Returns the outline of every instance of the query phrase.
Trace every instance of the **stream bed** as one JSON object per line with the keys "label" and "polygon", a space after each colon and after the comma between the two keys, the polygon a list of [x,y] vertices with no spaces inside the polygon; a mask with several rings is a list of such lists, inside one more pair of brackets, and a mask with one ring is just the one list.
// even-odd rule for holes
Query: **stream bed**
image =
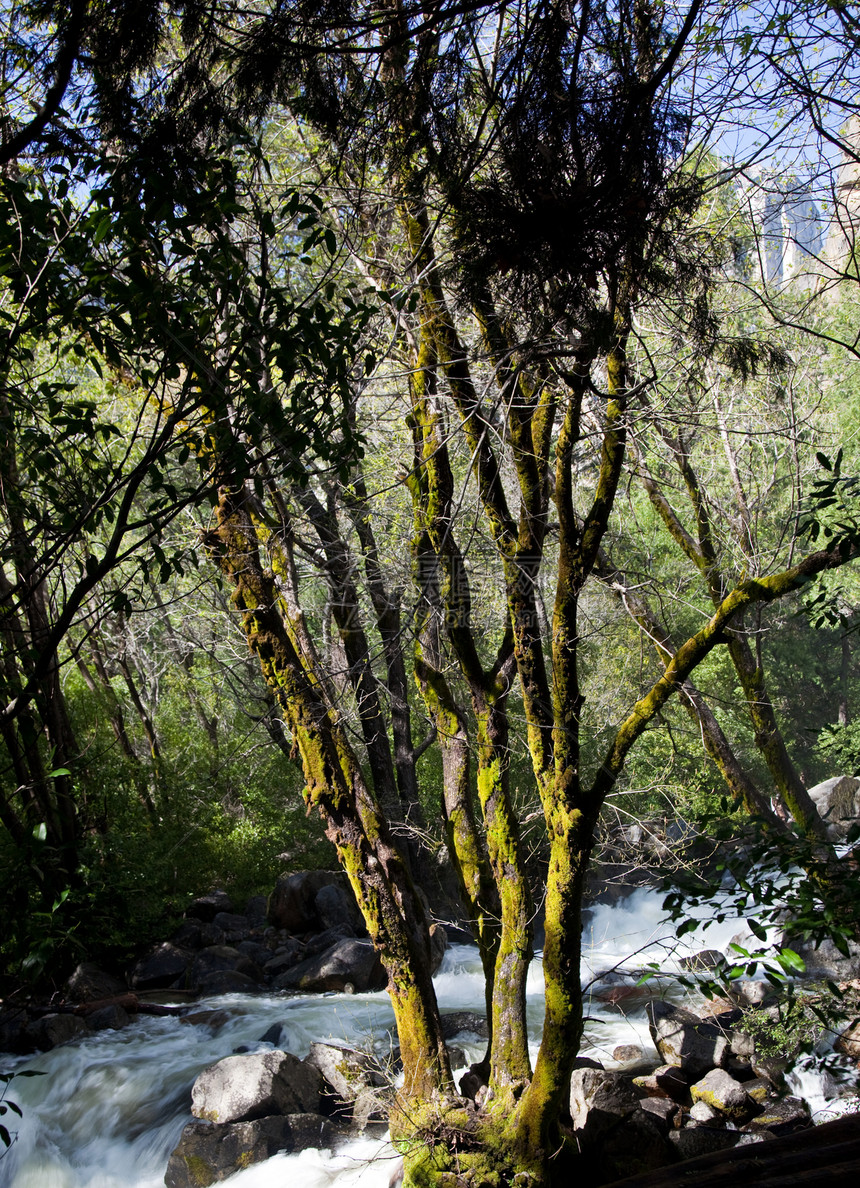
{"label": "stream bed", "polygon": [[[0,1056],[0,1071],[35,1069],[47,1075],[11,1081],[7,1094],[23,1108],[16,1141],[0,1161],[0,1188],[162,1188],[168,1158],[190,1116],[190,1089],[200,1070],[235,1051],[272,1047],[260,1039],[273,1026],[280,1025],[279,1047],[303,1058],[314,1040],[333,1040],[376,1049],[382,1059],[390,1048],[393,1017],[386,993],[357,995],[228,995],[199,1001],[192,1010],[218,1009],[227,1016],[218,1029],[169,1017],[139,1016],[123,1030],[101,1032],[41,1054],[25,1057]],[[591,984],[584,1052],[610,1067],[615,1046],[635,1043],[656,1059],[644,1014],[645,995],[634,992],[635,977],[619,978],[618,967],[631,970],[656,961],[667,975],[677,970],[680,957],[706,948],[724,948],[740,924],[735,920],[687,935],[679,945],[663,916],[660,894],[644,888],[618,905],[594,908],[584,938],[583,981]],[[310,1150],[294,1155],[282,1154],[240,1172],[224,1183],[234,1188],[387,1188],[397,1157],[383,1138],[362,1138],[332,1152]],[[477,950],[467,945],[451,945],[434,982],[442,1011],[469,1010],[484,1014],[483,984]],[[826,1071],[811,1066],[794,1074],[792,1089],[825,1117],[840,1111],[839,1088]],[[543,1020],[543,990],[540,960],[535,959],[528,979],[529,1038],[536,1052]],[[476,1037],[460,1035],[455,1042],[471,1062],[483,1056],[484,1044]],[[681,988],[664,981],[660,992],[681,1001]],[[605,990],[624,984],[628,995],[617,1001]]]}

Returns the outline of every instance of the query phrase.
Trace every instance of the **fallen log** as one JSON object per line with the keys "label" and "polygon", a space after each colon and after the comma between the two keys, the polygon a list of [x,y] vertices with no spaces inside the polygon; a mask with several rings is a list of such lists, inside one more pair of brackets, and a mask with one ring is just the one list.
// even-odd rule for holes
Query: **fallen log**
{"label": "fallen log", "polygon": [[791,1135],[709,1154],[652,1172],[636,1175],[604,1185],[603,1188],[678,1188],[693,1185],[697,1188],[736,1188],[740,1184],[757,1188],[784,1188],[788,1185],[823,1186],[827,1188],[855,1188],[860,1178],[860,1114],[845,1116]]}
{"label": "fallen log", "polygon": [[159,1016],[179,1016],[187,1009],[185,1005],[168,1005],[144,1001],[135,994],[130,992],[125,994],[117,995],[80,1004],[70,1004],[66,1003],[32,1006],[27,1008],[29,1013],[38,1017],[55,1014],[74,1014],[85,1018],[98,1010],[111,1006],[120,1006],[131,1014],[145,1014]]}
{"label": "fallen log", "polygon": [[130,993],[84,1003],[74,1007],[74,1013],[85,1017],[105,1007],[114,1006],[122,1006],[129,1014],[145,1014],[159,1016],[174,1016],[181,1015],[186,1008],[182,1005],[169,1005],[145,1001],[135,994]]}

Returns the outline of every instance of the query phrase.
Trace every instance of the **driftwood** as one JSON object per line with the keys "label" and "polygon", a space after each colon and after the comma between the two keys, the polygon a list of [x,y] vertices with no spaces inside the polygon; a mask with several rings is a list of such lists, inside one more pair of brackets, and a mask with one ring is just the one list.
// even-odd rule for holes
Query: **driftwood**
{"label": "driftwood", "polygon": [[855,1188],[860,1180],[860,1115],[847,1115],[831,1122],[790,1135],[703,1156],[654,1172],[631,1176],[603,1188],[736,1188],[752,1185],[756,1188],[785,1188],[789,1185]]}

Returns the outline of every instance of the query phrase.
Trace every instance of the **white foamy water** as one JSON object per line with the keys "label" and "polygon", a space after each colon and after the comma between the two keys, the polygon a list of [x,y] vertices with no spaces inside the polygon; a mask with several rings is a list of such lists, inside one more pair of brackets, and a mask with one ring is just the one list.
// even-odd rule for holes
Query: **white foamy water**
{"label": "white foamy water", "polygon": [[[167,1162],[184,1126],[190,1121],[190,1089],[199,1071],[241,1047],[257,1050],[266,1031],[275,1023],[281,1026],[279,1046],[303,1058],[314,1040],[334,1040],[373,1045],[383,1056],[392,1043],[393,1015],[386,994],[361,995],[257,996],[231,995],[195,1003],[194,1011],[218,1007],[229,1019],[215,1034],[208,1026],[182,1023],[177,1019],[140,1016],[122,1031],[106,1031],[37,1056],[0,1058],[0,1072],[29,1067],[47,1073],[42,1077],[12,1081],[7,1094],[24,1109],[16,1143],[0,1161],[0,1188],[162,1188]],[[636,1043],[653,1055],[644,1009],[650,991],[635,988],[641,968],[654,961],[666,972],[677,970],[680,957],[706,948],[723,948],[741,925],[735,920],[685,936],[679,946],[663,916],[660,894],[644,888],[618,906],[594,908],[584,936],[583,981],[590,984],[584,1052],[609,1063],[615,1045]],[[387,1188],[396,1156],[388,1143],[377,1139],[360,1139],[334,1152],[307,1151],[296,1155],[283,1154],[236,1174],[224,1183],[237,1188]],[[453,944],[434,983],[442,1010],[470,1010],[484,1014],[484,986],[476,948]],[[543,1019],[542,971],[539,957],[529,973],[527,1001],[530,1043],[536,1053]],[[820,1110],[831,1108],[836,1087],[811,1070],[800,1070],[798,1084]],[[469,1063],[483,1056],[484,1044],[458,1038]],[[679,990],[661,982],[661,991],[680,997]]]}

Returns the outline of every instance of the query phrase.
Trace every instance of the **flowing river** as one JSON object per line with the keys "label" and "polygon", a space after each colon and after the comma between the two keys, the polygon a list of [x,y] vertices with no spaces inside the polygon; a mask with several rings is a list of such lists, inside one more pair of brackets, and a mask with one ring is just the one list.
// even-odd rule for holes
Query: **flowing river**
{"label": "flowing river", "polygon": [[[0,1188],[162,1188],[167,1161],[190,1115],[190,1087],[201,1069],[236,1051],[269,1048],[260,1039],[273,1025],[281,1025],[278,1047],[304,1058],[312,1041],[332,1039],[361,1046],[371,1044],[383,1055],[390,1045],[393,1017],[386,993],[357,995],[227,996],[200,1001],[192,1010],[218,1008],[228,1016],[220,1028],[183,1023],[178,1018],[140,1016],[123,1030],[102,1032],[36,1056],[0,1058],[0,1071],[39,1069],[46,1076],[13,1080],[7,1093],[23,1110],[15,1143],[0,1159]],[[583,1051],[612,1067],[612,1051],[619,1044],[638,1044],[655,1057],[644,1014],[644,997],[634,990],[635,979],[612,971],[657,962],[666,973],[677,970],[680,957],[706,947],[723,949],[740,925],[736,920],[689,935],[679,944],[663,918],[660,894],[642,889],[618,906],[594,908],[584,939],[583,981],[593,984],[587,1007],[588,1023]],[[384,1139],[357,1139],[334,1153],[309,1150],[297,1155],[284,1154],[240,1172],[226,1182],[230,1188],[352,1188],[387,1188],[396,1157]],[[442,1010],[485,1010],[478,952],[468,945],[451,945],[434,983]],[[826,1074],[810,1070],[796,1075],[793,1091],[802,1093],[820,1111],[837,1090]],[[540,962],[536,960],[529,975],[528,994],[530,1037],[536,1050],[543,1018],[543,993]],[[483,1056],[483,1043],[461,1036],[455,1041],[471,1062]],[[680,999],[680,991],[666,982],[661,991]]]}

